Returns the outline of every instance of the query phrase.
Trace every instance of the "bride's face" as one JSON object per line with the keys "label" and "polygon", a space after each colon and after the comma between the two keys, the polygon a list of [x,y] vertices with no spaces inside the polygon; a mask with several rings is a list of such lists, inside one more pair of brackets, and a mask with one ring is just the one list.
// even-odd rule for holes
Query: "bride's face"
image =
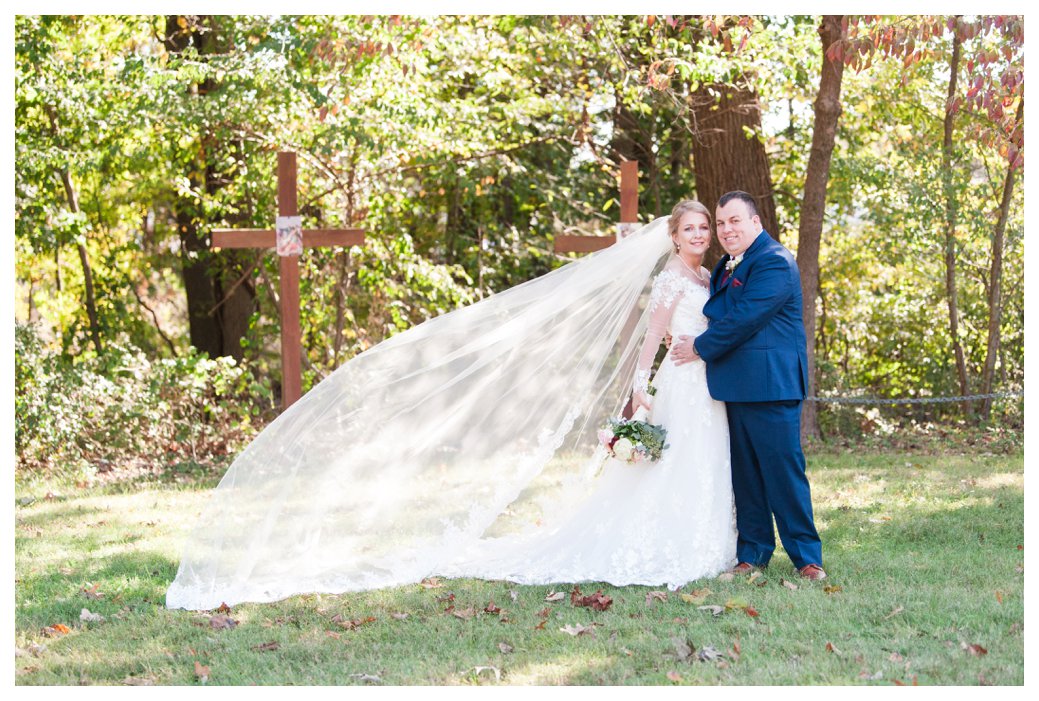
{"label": "bride's face", "polygon": [[680,219],[678,229],[672,237],[680,252],[702,257],[709,247],[711,237],[711,230],[709,221],[707,216],[698,212],[686,212]]}

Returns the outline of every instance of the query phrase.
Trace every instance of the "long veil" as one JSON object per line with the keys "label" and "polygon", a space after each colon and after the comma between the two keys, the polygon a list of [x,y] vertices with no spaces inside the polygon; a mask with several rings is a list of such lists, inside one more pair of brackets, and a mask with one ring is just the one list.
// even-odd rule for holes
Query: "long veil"
{"label": "long veil", "polygon": [[596,446],[596,430],[625,406],[648,316],[645,310],[650,284],[672,249],[665,216],[608,248],[477,303],[430,320],[390,338],[344,364],[269,425],[233,463],[210,498],[186,544],[177,575],[166,594],[169,608],[210,609],[226,603],[273,601],[306,592],[338,593],[413,583],[446,568],[456,555],[482,540],[549,528],[567,513],[563,501],[585,492],[606,455]]}

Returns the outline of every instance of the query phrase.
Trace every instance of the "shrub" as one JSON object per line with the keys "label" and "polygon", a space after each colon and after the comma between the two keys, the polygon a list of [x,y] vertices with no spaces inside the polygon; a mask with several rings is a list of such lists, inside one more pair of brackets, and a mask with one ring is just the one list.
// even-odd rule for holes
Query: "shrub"
{"label": "shrub", "polygon": [[255,434],[271,413],[272,397],[270,389],[254,379],[246,367],[227,357],[212,359],[194,352],[184,357],[153,360],[133,346],[109,345],[103,356],[72,360],[44,348],[32,325],[15,325],[15,439],[18,471],[34,470],[56,471],[109,470],[146,461],[153,470],[175,462],[218,462],[237,451]]}

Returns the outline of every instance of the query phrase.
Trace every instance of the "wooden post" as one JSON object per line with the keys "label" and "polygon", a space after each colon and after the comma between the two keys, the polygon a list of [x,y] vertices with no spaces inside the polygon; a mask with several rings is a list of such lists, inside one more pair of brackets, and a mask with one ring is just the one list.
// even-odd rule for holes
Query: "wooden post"
{"label": "wooden post", "polygon": [[[300,315],[299,272],[298,255],[280,255],[279,271],[282,361],[282,406],[285,410],[301,397],[302,377],[301,366],[302,354]],[[297,188],[297,162],[295,152],[278,152],[278,216],[294,216],[298,214]],[[221,229],[212,231],[212,247],[217,248],[268,248],[276,246],[277,236],[275,230],[247,229],[239,230]],[[320,230],[302,230],[302,247],[364,245],[364,232],[357,229],[324,229]]]}
{"label": "wooden post", "polygon": [[[281,323],[282,361],[282,384],[283,408],[287,408],[301,397],[301,342],[299,276],[299,258],[291,256],[280,256],[280,289],[282,316]],[[278,152],[278,207],[280,216],[294,216],[298,214],[296,153],[292,152]]]}

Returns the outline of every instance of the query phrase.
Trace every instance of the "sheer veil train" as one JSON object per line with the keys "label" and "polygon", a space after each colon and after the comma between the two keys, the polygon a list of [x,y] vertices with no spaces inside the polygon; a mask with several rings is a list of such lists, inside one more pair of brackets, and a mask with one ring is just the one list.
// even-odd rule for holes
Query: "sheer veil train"
{"label": "sheer veil train", "polygon": [[413,583],[444,568],[454,556],[483,539],[549,527],[567,511],[560,506],[585,490],[605,457],[596,442],[596,430],[610,417],[619,414],[628,396],[647,320],[646,303],[651,282],[672,251],[666,217],[659,218],[615,245],[480,302],[433,319],[390,338],[344,364],[267,427],[233,463],[208,502],[186,544],[177,575],[166,596],[169,608],[212,609],[223,603],[267,602],[306,592],[338,593]]}

